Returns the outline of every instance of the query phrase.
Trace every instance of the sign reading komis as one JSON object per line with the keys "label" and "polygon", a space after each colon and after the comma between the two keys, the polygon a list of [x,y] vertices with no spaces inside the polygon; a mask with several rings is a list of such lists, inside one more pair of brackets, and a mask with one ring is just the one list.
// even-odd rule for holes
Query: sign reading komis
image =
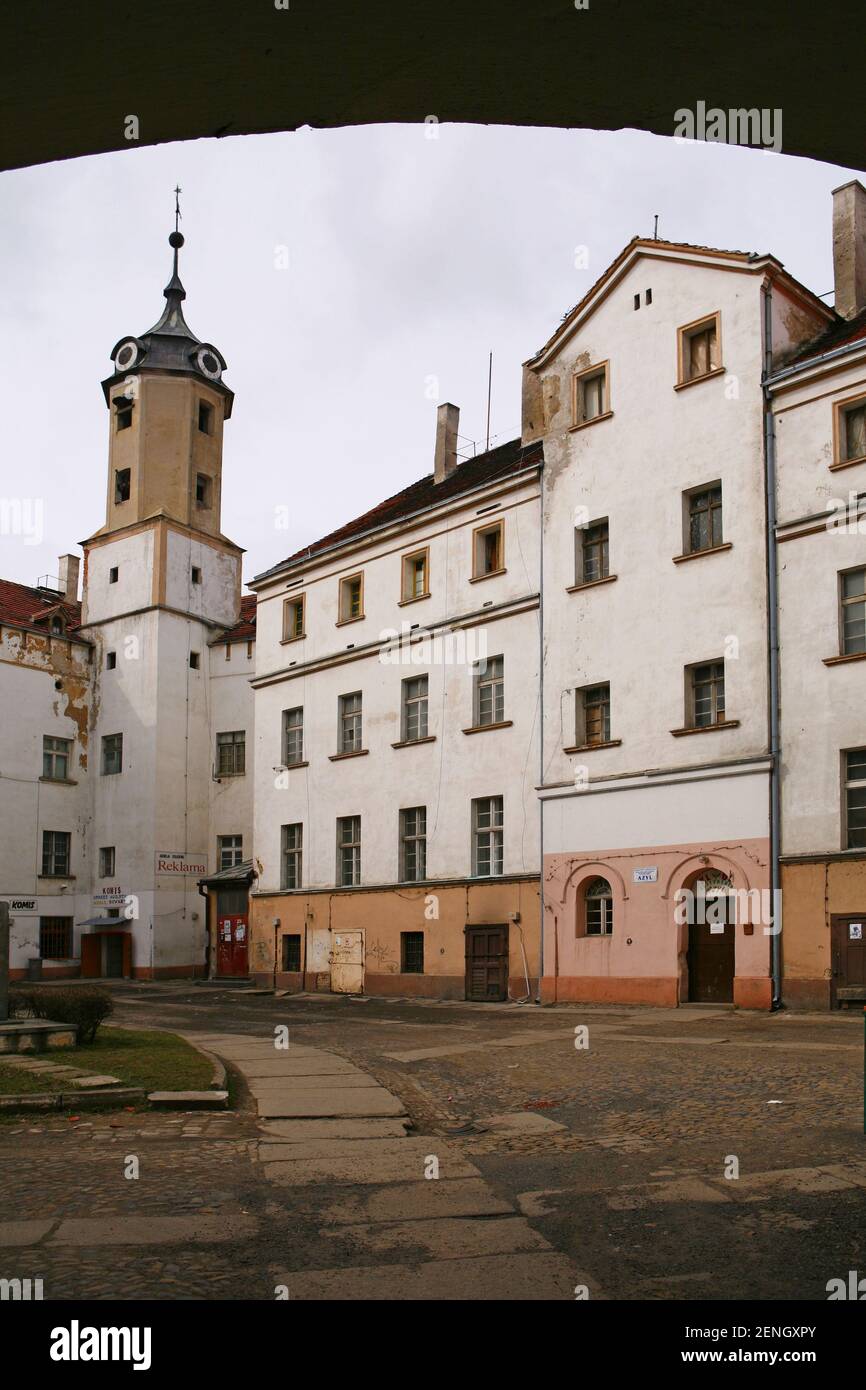
{"label": "sign reading komis", "polygon": [[177,852],[158,852],[155,857],[155,871],[157,875],[186,876],[202,877],[208,873],[207,856]]}

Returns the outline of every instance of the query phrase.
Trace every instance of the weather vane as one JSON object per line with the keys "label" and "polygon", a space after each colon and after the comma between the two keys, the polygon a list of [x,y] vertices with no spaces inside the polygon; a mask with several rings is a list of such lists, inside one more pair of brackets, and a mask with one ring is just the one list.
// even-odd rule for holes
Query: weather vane
{"label": "weather vane", "polygon": [[174,191],[175,193],[176,199],[175,222],[176,220],[175,231],[179,231],[179,222],[181,215],[179,205],[179,195],[182,190],[180,186],[176,186]]}

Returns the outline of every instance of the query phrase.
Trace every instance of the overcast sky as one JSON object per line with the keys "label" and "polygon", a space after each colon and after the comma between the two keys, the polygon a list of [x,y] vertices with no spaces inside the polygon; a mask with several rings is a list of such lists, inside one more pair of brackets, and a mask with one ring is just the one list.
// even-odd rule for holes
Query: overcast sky
{"label": "overcast sky", "polygon": [[[171,255],[166,238],[173,225],[173,186],[182,185],[184,312],[194,333],[221,349],[236,402],[225,436],[222,527],[245,550],[246,579],[432,470],[437,395],[461,407],[460,435],[484,445],[488,352],[494,352],[492,433],[500,443],[520,432],[520,368],[633,235],[651,235],[656,212],[662,238],[777,255],[794,275],[819,294],[832,289],[831,189],[854,175],[835,166],[719,145],[685,144],[637,132],[600,133],[441,125],[432,140],[423,126],[370,127],[190,142],[128,151],[0,174],[0,269],[5,313],[0,353],[3,435],[1,497],[43,502],[45,531],[40,545],[0,534],[0,576],[32,584],[104,522],[108,416],[99,383],[110,371],[109,351],[123,335],[144,333],[161,314]],[[588,268],[574,267],[578,246],[588,247]],[[288,506],[289,530],[274,521]]]}

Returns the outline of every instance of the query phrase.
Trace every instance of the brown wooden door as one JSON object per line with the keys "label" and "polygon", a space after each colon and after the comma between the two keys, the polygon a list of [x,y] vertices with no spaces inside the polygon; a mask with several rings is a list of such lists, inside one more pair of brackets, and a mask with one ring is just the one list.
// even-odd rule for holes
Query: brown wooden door
{"label": "brown wooden door", "polygon": [[472,927],[466,929],[466,999],[475,1001],[488,1002],[503,1001],[507,999],[508,976],[508,926],[494,926]]}
{"label": "brown wooden door", "polygon": [[711,923],[698,921],[689,925],[688,964],[688,998],[690,1002],[729,1003],[733,1001],[733,986],[735,963],[735,928],[732,923],[711,925]]}
{"label": "brown wooden door", "polygon": [[831,1006],[836,1007],[847,1002],[866,1002],[866,913],[831,916],[832,969],[831,986]]}
{"label": "brown wooden door", "polygon": [[81,940],[81,977],[86,978],[100,978],[102,971],[102,959],[101,938],[96,935],[86,935],[82,933]]}
{"label": "brown wooden door", "polygon": [[217,927],[217,975],[221,977],[242,977],[248,975],[247,915],[233,915],[218,918]]}

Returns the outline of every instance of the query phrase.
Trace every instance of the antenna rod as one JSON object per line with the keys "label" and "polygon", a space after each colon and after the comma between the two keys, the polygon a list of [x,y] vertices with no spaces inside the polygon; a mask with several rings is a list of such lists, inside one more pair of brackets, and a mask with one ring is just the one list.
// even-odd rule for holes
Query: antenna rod
{"label": "antenna rod", "polygon": [[658,240],[658,214],[656,214],[654,221],[654,240]]}
{"label": "antenna rod", "polygon": [[490,425],[491,403],[492,375],[492,349],[489,354],[488,385],[487,410],[486,445],[486,450],[489,451],[490,441]]}

